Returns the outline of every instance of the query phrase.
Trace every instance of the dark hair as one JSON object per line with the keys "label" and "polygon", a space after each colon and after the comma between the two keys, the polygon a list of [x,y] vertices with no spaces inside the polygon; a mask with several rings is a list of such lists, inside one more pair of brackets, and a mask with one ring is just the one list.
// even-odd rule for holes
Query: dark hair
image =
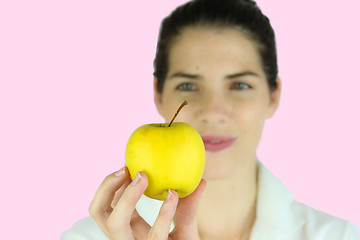
{"label": "dark hair", "polygon": [[274,31],[270,24],[269,20],[261,11],[255,2],[251,0],[193,0],[178,7],[168,16],[163,20],[160,29],[157,46],[156,54],[154,62],[154,75],[157,79],[157,89],[160,94],[162,92],[164,84],[168,71],[168,57],[170,48],[175,37],[179,36],[186,27],[195,26],[233,27],[240,29],[244,33],[256,41],[260,55],[263,69],[266,75],[270,90],[276,89],[276,80],[278,73],[277,59],[275,37]]}

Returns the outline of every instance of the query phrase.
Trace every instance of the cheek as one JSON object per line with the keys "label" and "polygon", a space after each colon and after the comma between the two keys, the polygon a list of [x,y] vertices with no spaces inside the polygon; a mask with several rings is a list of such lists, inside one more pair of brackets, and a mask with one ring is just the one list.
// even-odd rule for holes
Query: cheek
{"label": "cheek", "polygon": [[[162,100],[162,112],[161,114],[166,121],[166,122],[170,122],[173,118],[184,101],[186,99],[182,99],[177,97],[172,96],[168,97],[164,96]],[[178,113],[174,121],[177,122],[185,122],[189,123],[190,117],[192,113],[191,112],[192,108],[191,110],[190,104],[188,104],[183,107]]]}
{"label": "cheek", "polygon": [[[193,118],[194,114],[193,109],[188,106],[184,106],[182,110],[179,112],[174,121],[179,122],[184,122],[189,124],[195,127],[194,116]],[[172,110],[172,114],[170,114],[170,117],[169,122],[173,118],[175,114],[177,109],[176,108],[173,112]]]}
{"label": "cheek", "polygon": [[254,102],[253,104],[248,104],[241,109],[236,110],[236,121],[239,126],[241,126],[242,130],[245,135],[252,135],[256,138],[261,134],[264,123],[266,118],[267,108],[265,103],[259,103]]}
{"label": "cheek", "polygon": [[197,97],[191,96],[188,94],[180,94],[176,92],[172,91],[164,91],[162,99],[162,115],[168,122],[172,119],[179,108],[184,101],[188,101],[188,104],[183,107],[180,111],[176,117],[175,121],[180,122],[182,122],[191,123],[192,119],[195,114],[196,109],[198,108],[199,104],[197,100],[194,99]]}

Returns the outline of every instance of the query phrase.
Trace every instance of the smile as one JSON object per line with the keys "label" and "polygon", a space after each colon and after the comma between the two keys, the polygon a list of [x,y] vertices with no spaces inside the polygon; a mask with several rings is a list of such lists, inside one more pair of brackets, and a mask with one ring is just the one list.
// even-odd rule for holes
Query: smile
{"label": "smile", "polygon": [[206,151],[211,152],[218,152],[223,150],[229,147],[235,142],[236,138],[232,137],[214,136],[202,136],[202,138],[205,148]]}

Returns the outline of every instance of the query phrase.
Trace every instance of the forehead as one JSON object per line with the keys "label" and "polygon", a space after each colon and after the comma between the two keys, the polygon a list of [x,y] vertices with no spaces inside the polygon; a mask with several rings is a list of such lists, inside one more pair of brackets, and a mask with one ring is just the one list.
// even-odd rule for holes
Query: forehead
{"label": "forehead", "polygon": [[244,67],[248,66],[261,68],[259,53],[256,41],[254,40],[241,30],[234,28],[195,27],[188,27],[183,30],[180,35],[174,39],[169,50],[169,72],[175,68],[183,67],[196,64],[197,65],[205,64],[214,67],[218,67],[222,64],[225,64],[233,66],[239,65],[239,67]]}

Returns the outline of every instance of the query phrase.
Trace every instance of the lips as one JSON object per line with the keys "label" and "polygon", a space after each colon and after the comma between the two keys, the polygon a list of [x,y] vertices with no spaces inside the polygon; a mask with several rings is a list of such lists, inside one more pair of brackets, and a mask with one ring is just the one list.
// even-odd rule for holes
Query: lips
{"label": "lips", "polygon": [[216,136],[202,136],[202,139],[204,143],[205,149],[206,151],[213,152],[218,152],[223,150],[229,147],[235,142],[236,138],[232,137]]}

